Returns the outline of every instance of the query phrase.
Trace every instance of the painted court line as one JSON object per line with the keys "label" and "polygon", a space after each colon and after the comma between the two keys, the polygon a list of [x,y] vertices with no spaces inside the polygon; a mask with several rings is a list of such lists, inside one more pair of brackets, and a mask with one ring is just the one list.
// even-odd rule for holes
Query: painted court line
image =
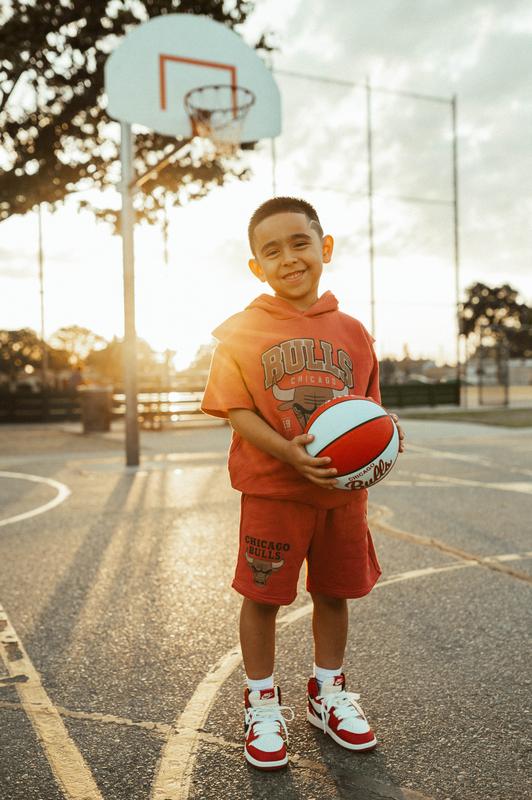
{"label": "painted court line", "polygon": [[[150,796],[150,800],[188,800],[197,754],[202,741],[202,727],[207,719],[218,692],[223,684],[242,662],[241,649],[237,646],[224,655],[198,685],[192,697],[182,713],[177,719],[172,733],[162,751]],[[375,589],[383,588],[390,585],[436,574],[481,566],[475,558],[464,561],[461,557],[458,563],[409,571],[391,576],[387,579],[376,584]],[[300,608],[285,614],[279,619],[278,627],[283,628],[310,614],[312,610],[312,602]],[[490,557],[491,564],[495,563],[498,558],[505,559],[507,555]],[[520,557],[529,557],[528,553]],[[512,554],[518,559],[519,554]]]}
{"label": "painted court line", "polygon": [[[477,455],[472,455],[434,449],[412,444],[408,444],[408,450],[422,455],[426,454],[436,459],[453,460],[476,464],[500,471],[501,467],[497,461]],[[532,475],[532,470],[524,468],[512,466],[505,466],[503,471],[517,474]]]}
{"label": "painted court line", "polygon": [[11,678],[19,678],[13,683],[19,695],[22,706],[32,725],[60,788],[68,800],[103,800],[98,788],[86,763],[70,737],[63,720],[42,686],[39,675],[31,662],[5,612],[0,605],[0,656]]}
{"label": "painted court line", "polygon": [[36,508],[26,512],[0,520],[0,527],[17,522],[28,519],[48,511],[62,503],[70,496],[71,492],[69,488],[64,484],[53,479],[41,476],[24,473],[0,471],[0,478],[26,480],[31,482],[44,484],[49,486],[56,490],[57,494],[52,500]]}
{"label": "painted court line", "polygon": [[[527,583],[532,584],[532,576],[527,573],[516,570],[500,562],[508,559],[507,555],[492,557],[486,557],[465,551],[436,538],[428,537],[402,530],[388,524],[385,520],[394,515],[387,506],[372,504],[371,508],[373,516],[372,525],[395,538],[438,550],[453,557],[469,563],[474,563],[494,571],[500,572]],[[516,554],[519,558],[527,558],[528,554]]]}
{"label": "painted court line", "polygon": [[514,481],[502,482],[491,482],[460,478],[452,476],[433,475],[433,474],[402,471],[402,476],[411,476],[411,480],[393,479],[387,480],[387,486],[401,486],[399,485],[445,488],[454,488],[462,486],[476,487],[484,489],[494,489],[502,491],[515,492],[528,494],[532,494],[532,482],[518,482]]}

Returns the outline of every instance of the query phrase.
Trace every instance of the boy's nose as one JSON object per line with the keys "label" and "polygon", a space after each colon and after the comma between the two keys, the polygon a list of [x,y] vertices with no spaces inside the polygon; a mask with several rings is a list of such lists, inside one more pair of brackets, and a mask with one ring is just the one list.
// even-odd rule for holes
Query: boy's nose
{"label": "boy's nose", "polygon": [[281,263],[284,265],[290,265],[296,262],[297,260],[296,256],[292,253],[289,251],[284,251],[281,255]]}

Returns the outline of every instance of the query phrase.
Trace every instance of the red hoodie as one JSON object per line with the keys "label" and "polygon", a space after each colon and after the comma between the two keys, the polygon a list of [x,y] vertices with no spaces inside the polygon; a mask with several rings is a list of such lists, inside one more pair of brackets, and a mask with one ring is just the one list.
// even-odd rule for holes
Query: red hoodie
{"label": "red hoodie", "polygon": [[[378,362],[372,346],[372,338],[360,322],[338,310],[338,301],[331,292],[326,292],[306,311],[299,310],[281,298],[262,294],[243,311],[229,318],[212,333],[219,341],[214,354],[201,409],[207,414],[227,418],[229,409],[244,408],[255,412],[285,438],[290,439],[302,432],[310,415],[320,405],[339,394],[354,394],[371,397],[380,403]],[[325,490],[304,478],[291,466],[260,450],[234,432],[228,457],[232,487],[246,494],[298,501],[329,509],[354,501],[365,506],[367,491]]]}

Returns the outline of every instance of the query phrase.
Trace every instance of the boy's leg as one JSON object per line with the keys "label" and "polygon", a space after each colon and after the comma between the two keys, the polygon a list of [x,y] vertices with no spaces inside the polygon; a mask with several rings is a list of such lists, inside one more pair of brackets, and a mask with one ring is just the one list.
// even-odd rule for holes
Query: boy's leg
{"label": "boy's leg", "polygon": [[329,734],[333,740],[347,749],[360,751],[372,749],[376,744],[376,739],[357,700],[359,694],[345,692],[345,678],[342,669],[347,637],[348,623],[347,600],[330,597],[312,592],[313,606],[313,627],[315,658],[315,676],[309,680],[307,718],[309,722]]}
{"label": "boy's leg", "polygon": [[313,613],[312,624],[314,640],[315,664],[319,667],[329,670],[341,670],[343,662],[347,638],[348,626],[348,608],[346,599],[328,597],[322,594],[312,593],[313,607]]}
{"label": "boy's leg", "polygon": [[260,603],[245,597],[242,603],[240,618],[240,639],[246,676],[251,680],[259,680],[273,675],[275,652],[275,632],[276,616],[280,606]]}
{"label": "boy's leg", "polygon": [[285,767],[288,762],[286,743],[283,733],[286,729],[279,687],[273,685],[273,674],[275,651],[275,622],[279,606],[259,603],[244,596],[240,618],[240,638],[248,686],[244,694],[245,708],[245,741],[244,752],[246,760],[255,767],[264,770],[273,770]]}

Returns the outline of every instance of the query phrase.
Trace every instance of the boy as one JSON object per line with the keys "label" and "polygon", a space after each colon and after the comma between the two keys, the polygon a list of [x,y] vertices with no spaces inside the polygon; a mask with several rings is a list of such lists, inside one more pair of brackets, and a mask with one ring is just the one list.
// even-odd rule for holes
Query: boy
{"label": "boy", "polygon": [[247,681],[245,696],[245,758],[259,769],[277,769],[287,765],[286,726],[279,687],[274,684],[275,619],[280,606],[294,601],[301,563],[307,560],[307,588],[313,599],[314,675],[308,682],[307,719],[341,746],[354,751],[372,749],[377,742],[354,693],[346,692],[342,668],[348,628],[347,599],[367,595],[381,574],[367,523],[367,490],[351,492],[335,488],[335,470],[329,466],[330,458],[311,458],[303,446],[313,438],[302,433],[312,411],[327,400],[343,394],[358,394],[380,401],[377,360],[370,335],[358,321],[340,312],[335,296],[328,292],[317,298],[323,264],[331,262],[333,237],[324,235],[315,209],[303,200],[279,196],[261,205],[251,217],[248,232],[252,254],[248,265],[255,276],[274,290],[274,296],[264,294],[214,331],[217,344],[202,405],[204,413],[228,418],[234,431],[228,459],[232,486],[241,492],[240,546],[233,586],[243,597],[240,619],[240,638]]}

